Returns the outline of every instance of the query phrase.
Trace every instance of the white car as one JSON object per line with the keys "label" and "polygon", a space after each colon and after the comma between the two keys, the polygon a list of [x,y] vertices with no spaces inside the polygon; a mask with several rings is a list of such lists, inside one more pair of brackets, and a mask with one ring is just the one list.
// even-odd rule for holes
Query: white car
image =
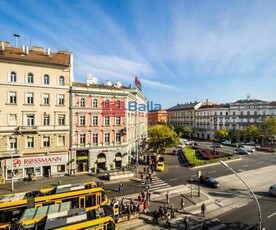
{"label": "white car", "polygon": [[243,148],[239,148],[238,151],[238,153],[242,154],[251,155],[252,153],[247,150]]}
{"label": "white car", "polygon": [[220,143],[222,144],[226,144],[224,145],[231,144],[231,141],[227,140],[224,141]]}

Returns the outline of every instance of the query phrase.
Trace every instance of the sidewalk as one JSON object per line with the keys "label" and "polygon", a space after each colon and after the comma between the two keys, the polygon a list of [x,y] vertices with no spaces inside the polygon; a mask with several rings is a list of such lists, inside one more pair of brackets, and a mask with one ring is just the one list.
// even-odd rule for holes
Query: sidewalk
{"label": "sidewalk", "polygon": [[141,214],[139,219],[135,219],[125,222],[119,223],[119,230],[138,229],[144,229],[142,230],[151,229],[162,229],[167,228],[165,219],[160,219],[158,225],[153,222],[152,212],[156,210],[161,206],[164,206],[166,203],[165,194],[167,190],[171,193],[170,202],[168,206],[168,210],[170,213],[170,207],[172,203],[175,209],[180,209],[180,204],[181,198],[185,198],[185,212],[179,211],[175,211],[175,217],[171,221],[171,229],[184,229],[184,217],[188,216],[191,222],[191,218],[195,218],[199,220],[200,224],[204,219],[201,215],[201,204],[204,203],[206,204],[209,200],[209,197],[205,193],[201,193],[200,197],[196,196],[191,197],[190,191],[187,186],[178,186],[174,187],[171,187],[171,190],[165,189],[158,194],[153,195],[150,203],[149,208],[151,212],[144,214],[146,213]]}

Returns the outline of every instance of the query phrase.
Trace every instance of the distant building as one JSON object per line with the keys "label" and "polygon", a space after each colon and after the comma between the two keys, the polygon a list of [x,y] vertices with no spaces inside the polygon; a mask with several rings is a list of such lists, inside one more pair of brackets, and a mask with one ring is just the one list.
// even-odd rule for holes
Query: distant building
{"label": "distant building", "polygon": [[167,124],[167,111],[164,109],[160,109],[162,110],[152,110],[148,112],[148,125],[150,126],[160,124]]}

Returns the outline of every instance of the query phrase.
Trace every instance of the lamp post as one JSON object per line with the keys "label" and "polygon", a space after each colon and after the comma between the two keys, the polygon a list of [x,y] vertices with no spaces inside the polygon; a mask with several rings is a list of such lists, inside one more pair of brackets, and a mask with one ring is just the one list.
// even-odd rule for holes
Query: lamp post
{"label": "lamp post", "polygon": [[198,197],[200,197],[200,182],[201,170],[198,170],[197,174],[198,180]]}
{"label": "lamp post", "polygon": [[259,226],[259,230],[262,230],[262,224],[261,209],[258,201],[256,196],[255,195],[253,191],[245,181],[231,168],[228,164],[223,161],[220,161],[221,164],[225,167],[231,170],[244,184],[248,189],[252,195],[257,205],[258,210]]}
{"label": "lamp post", "polygon": [[14,177],[13,173],[14,175],[13,168],[13,154],[10,146],[7,142],[6,144],[9,149],[11,157],[11,183],[12,181],[11,186],[12,184],[11,190],[13,193],[14,189],[14,184],[13,175]]}

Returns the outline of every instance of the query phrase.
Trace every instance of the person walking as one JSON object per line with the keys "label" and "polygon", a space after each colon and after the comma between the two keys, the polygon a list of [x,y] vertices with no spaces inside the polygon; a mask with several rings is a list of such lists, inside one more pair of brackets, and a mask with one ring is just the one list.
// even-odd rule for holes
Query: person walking
{"label": "person walking", "polygon": [[166,224],[170,230],[171,227],[171,217],[169,213],[166,215]]}
{"label": "person walking", "polygon": [[175,210],[173,204],[171,204],[171,218],[173,219],[175,216]]}
{"label": "person walking", "polygon": [[145,200],[143,204],[144,208],[144,213],[147,213],[149,211],[148,206],[148,202]]}
{"label": "person walking", "polygon": [[204,222],[202,226],[202,230],[208,230],[209,228],[206,222]]}
{"label": "person walking", "polygon": [[145,193],[143,189],[141,193],[142,197],[142,201],[145,201]]}
{"label": "person walking", "polygon": [[119,184],[119,192],[122,193],[123,184],[122,180]]}
{"label": "person walking", "polygon": [[203,203],[201,207],[201,212],[203,217],[205,217],[206,207],[204,203]]}
{"label": "person walking", "polygon": [[188,230],[189,226],[189,220],[187,214],[184,218],[184,226],[185,228],[183,229]]}
{"label": "person walking", "polygon": [[168,205],[169,203],[169,197],[170,199],[169,195],[169,191],[167,191],[166,196],[166,201]]}
{"label": "person walking", "polygon": [[185,212],[185,202],[183,197],[181,200],[180,208],[181,206],[180,210],[181,208],[181,211]]}
{"label": "person walking", "polygon": [[152,201],[150,200],[151,194],[149,190],[148,189],[146,197],[147,202],[148,201]]}

